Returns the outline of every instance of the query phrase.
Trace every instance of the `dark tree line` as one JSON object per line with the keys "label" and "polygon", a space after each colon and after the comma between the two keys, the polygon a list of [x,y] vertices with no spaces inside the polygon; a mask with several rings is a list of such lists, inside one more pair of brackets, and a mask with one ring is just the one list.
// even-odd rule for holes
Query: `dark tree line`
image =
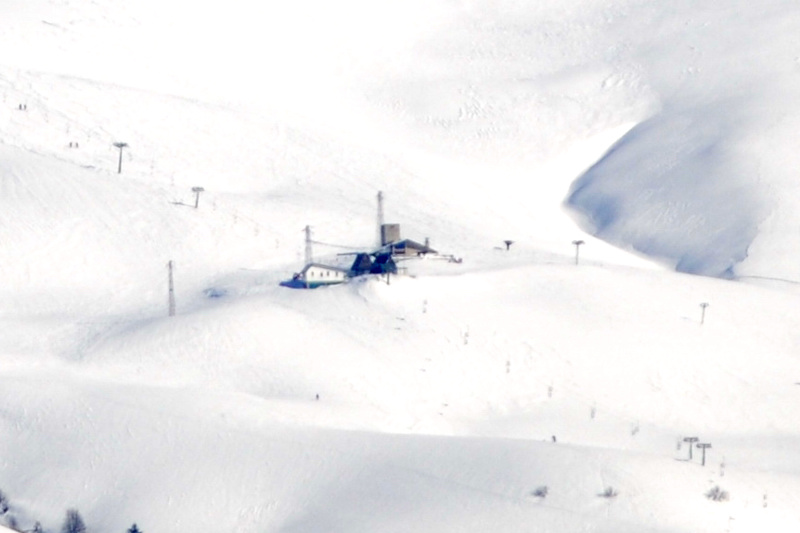
{"label": "dark tree line", "polygon": [[[87,528],[83,519],[77,509],[71,508],[66,511],[65,518],[59,533],[87,533]],[[4,521],[14,530],[19,531],[15,517],[10,512],[10,504],[8,498],[4,492],[0,489],[0,516],[5,516]],[[36,521],[32,529],[24,531],[26,533],[46,533],[39,522]],[[144,533],[134,522],[131,527],[126,530],[126,533]]]}

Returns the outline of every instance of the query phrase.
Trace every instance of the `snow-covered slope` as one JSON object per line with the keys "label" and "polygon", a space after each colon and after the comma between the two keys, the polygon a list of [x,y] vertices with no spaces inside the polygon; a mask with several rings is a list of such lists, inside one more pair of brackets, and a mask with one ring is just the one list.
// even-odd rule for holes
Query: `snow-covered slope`
{"label": "snow-covered slope", "polygon": [[[26,0],[3,4],[0,13],[0,328],[0,483],[19,527],[58,530],[67,508],[79,509],[92,532],[123,531],[135,522],[145,531],[566,531],[631,532],[794,531],[800,524],[800,480],[796,287],[782,233],[794,223],[790,99],[797,75],[796,16],[792,3],[597,1],[413,2],[228,2],[225,7],[156,2]],[[385,191],[386,221],[402,223],[402,234],[464,259],[460,264],[430,258],[406,263],[408,275],[294,292],[276,285],[303,265],[303,227],[313,226],[315,258],[344,261],[335,254],[376,244],[376,192]],[[749,278],[741,283],[681,274],[624,252],[633,248],[684,271]],[[178,316],[167,317],[167,262],[173,261]],[[690,461],[685,436],[711,444],[703,467],[698,448]],[[704,496],[717,485],[730,496],[719,503]],[[582,227],[620,248],[583,233],[568,213],[576,213]],[[194,209],[196,185],[205,189]]]}
{"label": "snow-covered slope", "polygon": [[636,38],[629,56],[645,69],[643,75],[659,95],[660,110],[626,135],[601,161],[582,176],[569,198],[569,203],[588,214],[592,229],[610,241],[629,245],[649,255],[664,257],[683,271],[714,275],[760,275],[792,278],[795,250],[784,247],[784,228],[797,222],[785,213],[794,210],[793,184],[799,162],[791,137],[800,122],[793,95],[800,89],[800,65],[797,52],[797,31],[800,27],[800,16],[784,2],[771,2],[757,6],[743,2],[706,2],[673,5],[656,13],[647,8],[633,10],[625,26],[649,28]]}

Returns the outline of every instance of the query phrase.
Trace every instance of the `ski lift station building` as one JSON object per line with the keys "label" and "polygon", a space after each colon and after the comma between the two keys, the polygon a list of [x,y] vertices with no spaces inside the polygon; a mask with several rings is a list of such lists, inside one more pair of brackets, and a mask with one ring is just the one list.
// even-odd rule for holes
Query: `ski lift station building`
{"label": "ski lift station building", "polygon": [[306,265],[303,270],[295,274],[291,280],[281,282],[280,285],[292,288],[316,288],[322,286],[338,284],[345,282],[348,278],[348,270],[333,266],[313,262]]}

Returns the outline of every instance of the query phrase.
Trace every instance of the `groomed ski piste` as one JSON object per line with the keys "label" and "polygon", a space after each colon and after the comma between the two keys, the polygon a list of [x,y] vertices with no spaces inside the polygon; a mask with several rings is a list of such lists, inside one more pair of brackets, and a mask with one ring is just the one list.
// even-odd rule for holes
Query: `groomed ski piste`
{"label": "groomed ski piste", "polygon": [[[19,0],[0,6],[0,488],[10,502],[0,524],[61,532],[67,509],[79,510],[89,533],[126,532],[134,522],[143,532],[334,533],[556,532],[637,533],[793,532],[800,529],[800,261],[796,135],[800,121],[800,15],[794,2],[604,0],[368,2],[225,3]],[[312,291],[278,286],[304,266],[304,227],[312,226],[314,261],[343,261],[336,254],[375,249],[377,237],[376,194],[385,194],[384,219],[461,263],[429,257],[404,262],[402,276],[366,276]],[[175,316],[168,314],[168,262],[173,268]]]}

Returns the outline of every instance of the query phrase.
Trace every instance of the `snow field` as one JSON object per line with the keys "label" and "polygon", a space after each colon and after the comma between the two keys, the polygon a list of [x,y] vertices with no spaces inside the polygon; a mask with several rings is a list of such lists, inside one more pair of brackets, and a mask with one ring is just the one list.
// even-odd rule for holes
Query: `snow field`
{"label": "snow field", "polygon": [[[589,1],[426,3],[228,3],[225,8],[157,2],[30,0],[0,8],[0,278],[0,485],[21,525],[57,530],[67,507],[80,509],[91,531],[123,531],[135,521],[145,531],[552,531],[645,532],[794,531],[799,523],[797,315],[791,237],[796,220],[793,198],[797,18],[792,3]],[[408,263],[408,275],[308,291],[289,291],[276,285],[303,265],[303,227],[312,225],[318,259],[374,245],[376,192],[386,192],[386,217],[408,236],[465,260],[460,264],[431,260]],[[178,316],[167,317],[166,262],[174,260]],[[687,458],[687,436],[711,443],[705,468]],[[742,283],[672,273],[664,267],[742,278]],[[712,502],[703,495],[715,485],[730,493],[728,502]],[[620,249],[582,232],[567,214]],[[628,254],[632,248],[648,253],[663,265]],[[126,142],[119,174],[115,142]],[[589,200],[575,202],[577,177]],[[579,265],[574,265],[575,239],[583,240]],[[192,187],[206,188],[194,210]],[[613,499],[597,496],[610,486],[619,492]],[[531,495],[547,485],[546,499]]]}

